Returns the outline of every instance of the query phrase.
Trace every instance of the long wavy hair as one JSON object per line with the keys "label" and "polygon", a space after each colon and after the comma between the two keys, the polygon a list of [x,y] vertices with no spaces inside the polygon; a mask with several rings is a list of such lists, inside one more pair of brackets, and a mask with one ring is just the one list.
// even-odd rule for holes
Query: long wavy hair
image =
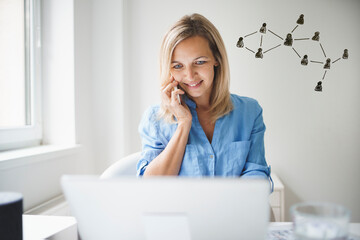
{"label": "long wavy hair", "polygon": [[[162,42],[160,50],[160,76],[161,86],[169,85],[170,77],[170,73],[171,61],[174,49],[180,42],[188,38],[196,36],[201,36],[207,40],[214,57],[219,64],[218,66],[214,67],[214,78],[212,91],[210,97],[210,109],[209,111],[211,116],[210,120],[214,123],[219,118],[230,112],[233,108],[230,96],[229,88],[230,82],[230,73],[227,55],[224,43],[221,36],[215,26],[210,21],[200,14],[195,13],[191,15],[186,15],[176,22],[165,35]],[[161,103],[161,108],[159,112],[159,117],[170,123],[175,123],[174,116]]]}

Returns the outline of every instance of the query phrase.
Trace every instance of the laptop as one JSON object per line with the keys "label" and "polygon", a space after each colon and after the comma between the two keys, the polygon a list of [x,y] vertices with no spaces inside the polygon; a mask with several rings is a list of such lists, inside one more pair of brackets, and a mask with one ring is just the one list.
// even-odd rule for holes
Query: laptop
{"label": "laptop", "polygon": [[101,179],[97,176],[66,175],[62,177],[61,184],[72,214],[77,220],[79,233],[82,240],[116,239],[147,240],[200,240],[265,239],[269,220],[269,183],[265,180],[258,180],[234,178],[197,178],[157,177],[147,178],[125,177],[110,179]]}

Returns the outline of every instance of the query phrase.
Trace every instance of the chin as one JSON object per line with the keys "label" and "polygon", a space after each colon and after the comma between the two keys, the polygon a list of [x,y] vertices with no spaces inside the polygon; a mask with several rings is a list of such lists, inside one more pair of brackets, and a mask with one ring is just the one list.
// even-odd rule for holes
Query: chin
{"label": "chin", "polygon": [[202,94],[191,94],[187,93],[188,97],[189,97],[194,100],[195,99],[196,99],[202,96]]}

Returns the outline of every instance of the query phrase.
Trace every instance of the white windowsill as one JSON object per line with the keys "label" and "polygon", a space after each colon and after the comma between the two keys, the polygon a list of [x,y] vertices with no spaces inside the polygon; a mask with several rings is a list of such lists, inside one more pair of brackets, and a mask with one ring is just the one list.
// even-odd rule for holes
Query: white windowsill
{"label": "white windowsill", "polygon": [[31,164],[37,162],[49,160],[56,158],[74,154],[79,152],[83,146],[75,144],[70,145],[44,145],[36,147],[27,148],[15,150],[0,152],[0,170],[8,169],[26,165]]}

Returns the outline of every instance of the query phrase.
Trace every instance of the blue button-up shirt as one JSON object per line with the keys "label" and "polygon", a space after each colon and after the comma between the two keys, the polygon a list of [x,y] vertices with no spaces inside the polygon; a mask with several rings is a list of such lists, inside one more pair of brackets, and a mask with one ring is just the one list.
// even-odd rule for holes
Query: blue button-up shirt
{"label": "blue button-up shirt", "polygon": [[[231,98],[233,105],[233,110],[216,121],[213,135],[212,142],[210,143],[199,121],[196,110],[196,103],[185,97],[185,102],[188,105],[192,115],[192,123],[180,171],[178,176],[234,176],[264,178],[270,178],[270,168],[265,161],[264,138],[265,127],[262,115],[262,109],[256,100],[246,97],[242,97],[232,94]],[[177,128],[177,124],[170,124],[158,118],[159,105],[149,107],[144,114],[139,126],[139,130],[142,141],[142,155],[137,165],[137,172],[138,176],[143,175],[149,163],[161,153],[167,145]]]}

